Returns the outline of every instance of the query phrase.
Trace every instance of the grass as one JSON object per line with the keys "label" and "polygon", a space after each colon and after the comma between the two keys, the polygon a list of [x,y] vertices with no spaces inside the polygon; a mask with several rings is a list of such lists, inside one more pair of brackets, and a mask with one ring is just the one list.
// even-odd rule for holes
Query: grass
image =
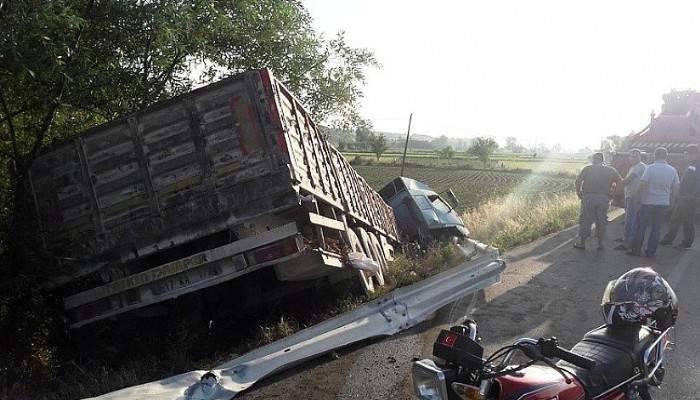
{"label": "grass", "polygon": [[467,258],[454,244],[440,244],[429,248],[425,251],[417,254],[411,251],[404,251],[396,255],[394,260],[391,263],[387,274],[389,279],[390,284],[386,291],[393,288],[406,286],[415,283],[440,272],[463,263]]}
{"label": "grass", "polygon": [[470,231],[473,238],[504,250],[529,242],[545,235],[559,231],[577,223],[580,206],[580,201],[573,191],[564,193],[555,193],[538,196],[511,195],[503,198],[489,201],[475,209],[461,215]]}
{"label": "grass", "polygon": [[[569,156],[538,157],[534,158],[528,155],[504,154],[493,154],[490,169],[511,170],[524,170],[528,172],[547,173],[560,173],[574,175],[587,163],[585,158]],[[446,168],[477,169],[484,169],[484,165],[474,157],[463,154],[458,154],[449,159],[442,158],[433,152],[414,152],[407,154],[406,163],[415,167]],[[361,152],[344,152],[345,157],[351,160],[353,164],[365,165],[369,163],[385,165],[400,165],[402,161],[402,153],[384,153],[378,160],[373,153]]]}
{"label": "grass", "polygon": [[[452,189],[460,203],[456,208],[461,212],[473,209],[488,201],[506,196],[515,193],[519,195],[539,195],[545,193],[556,193],[572,191],[574,179],[569,177],[528,173],[518,173],[494,170],[447,170],[436,168],[425,168],[407,167],[404,172],[404,176],[415,179],[425,183],[438,193]],[[355,168],[375,190],[379,190],[401,173],[400,167],[392,166],[375,166],[355,166]]]}

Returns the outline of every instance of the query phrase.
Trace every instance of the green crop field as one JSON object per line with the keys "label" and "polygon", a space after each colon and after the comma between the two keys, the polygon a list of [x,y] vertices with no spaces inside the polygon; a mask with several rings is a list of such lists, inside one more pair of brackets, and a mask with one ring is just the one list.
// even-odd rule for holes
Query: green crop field
{"label": "green crop field", "polygon": [[[513,193],[527,195],[567,192],[573,190],[573,179],[566,177],[528,173],[521,173],[493,170],[463,170],[455,169],[415,167],[407,167],[404,176],[418,180],[427,184],[438,193],[451,188],[460,202],[459,211],[476,207],[486,201]],[[378,190],[400,174],[400,167],[380,165],[353,166],[374,189]]]}
{"label": "green crop field", "polygon": [[[532,155],[508,154],[494,154],[491,158],[491,167],[498,169],[523,169],[535,172],[575,174],[588,162],[585,158],[561,155],[548,157],[532,157]],[[419,152],[415,151],[407,153],[406,162],[410,164],[432,167],[440,167],[474,169],[479,169],[485,166],[475,158],[462,153],[456,154],[450,159],[439,157],[435,152],[429,151]],[[400,165],[403,154],[395,152],[387,152],[381,156],[378,162],[385,165]],[[349,160],[359,159],[377,161],[374,154],[366,152],[343,152],[344,156]]]}

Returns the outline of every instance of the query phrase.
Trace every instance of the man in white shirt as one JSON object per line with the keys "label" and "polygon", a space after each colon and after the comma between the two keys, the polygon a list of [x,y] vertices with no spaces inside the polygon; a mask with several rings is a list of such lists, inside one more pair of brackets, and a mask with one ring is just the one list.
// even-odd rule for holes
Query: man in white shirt
{"label": "man in white shirt", "polygon": [[646,257],[654,257],[659,240],[661,226],[672,201],[678,190],[680,181],[676,170],[665,161],[669,152],[664,148],[659,146],[654,153],[655,159],[654,163],[648,166],[640,179],[639,194],[641,207],[637,216],[638,219],[632,246],[628,253],[634,255],[641,255],[641,249],[643,245],[647,228],[651,225],[651,230],[645,251]]}
{"label": "man in white shirt", "polygon": [[637,149],[631,149],[629,156],[631,166],[626,176],[621,183],[624,187],[624,207],[625,211],[624,232],[623,237],[624,243],[616,247],[615,250],[626,250],[630,248],[634,239],[637,215],[640,208],[639,189],[641,178],[646,169],[646,165],[642,161],[641,151]]}

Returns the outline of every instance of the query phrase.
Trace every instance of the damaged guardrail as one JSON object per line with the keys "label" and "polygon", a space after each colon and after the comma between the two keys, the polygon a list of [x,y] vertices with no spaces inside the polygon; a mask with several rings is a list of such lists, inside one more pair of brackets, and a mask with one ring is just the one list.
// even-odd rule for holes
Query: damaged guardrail
{"label": "damaged guardrail", "polygon": [[499,259],[497,249],[470,240],[461,248],[469,259],[460,265],[412,285],[397,289],[382,297],[353,310],[298,332],[288,337],[252,351],[208,371],[192,371],[161,380],[123,389],[97,397],[92,400],[132,400],[141,399],[164,400],[219,400],[230,399],[253,385],[260,379],[304,361],[353,343],[374,337],[392,335],[409,328],[425,320],[440,308],[455,301],[464,296],[497,283],[506,264]]}

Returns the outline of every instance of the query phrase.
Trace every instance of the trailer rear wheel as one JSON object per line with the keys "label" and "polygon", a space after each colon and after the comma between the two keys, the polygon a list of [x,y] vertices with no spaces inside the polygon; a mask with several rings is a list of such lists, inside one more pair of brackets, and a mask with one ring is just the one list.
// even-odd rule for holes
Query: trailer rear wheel
{"label": "trailer rear wheel", "polygon": [[[367,294],[374,292],[375,289],[373,280],[370,273],[362,270],[357,269],[357,273],[358,277],[363,290]],[[360,240],[355,232],[351,229],[347,229],[347,233],[350,247],[352,251],[361,253],[367,256],[367,254]]]}
{"label": "trailer rear wheel", "polygon": [[371,245],[377,258],[376,262],[377,261],[380,265],[382,269],[382,275],[384,275],[387,271],[388,264],[383,252],[381,244],[377,237],[375,233],[368,233]]}
{"label": "trailer rear wheel", "polygon": [[379,238],[381,245],[381,247],[384,253],[384,257],[387,262],[392,261],[393,261],[394,246],[390,245],[386,237],[382,235],[381,234]]}
{"label": "trailer rear wheel", "polygon": [[382,257],[379,254],[379,248],[374,246],[371,239],[370,234],[367,233],[365,229],[360,227],[356,229],[359,238],[362,245],[365,250],[365,254],[373,260],[379,264],[380,268],[377,273],[372,275],[376,281],[377,286],[383,286],[385,282],[383,274],[385,268]]}

